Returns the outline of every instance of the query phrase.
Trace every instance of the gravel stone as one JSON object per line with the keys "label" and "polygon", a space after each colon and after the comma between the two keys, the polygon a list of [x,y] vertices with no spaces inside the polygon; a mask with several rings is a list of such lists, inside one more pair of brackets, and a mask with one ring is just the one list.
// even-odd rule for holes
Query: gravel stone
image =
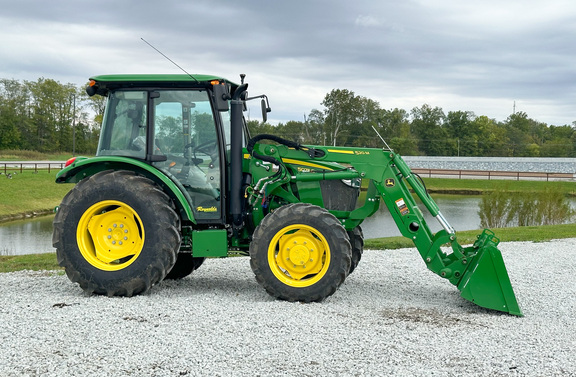
{"label": "gravel stone", "polygon": [[511,242],[500,245],[518,300],[525,316],[521,318],[481,308],[461,298],[456,287],[427,270],[416,249],[366,251],[357,269],[333,296],[320,303],[289,303],[273,299],[256,283],[247,258],[211,259],[189,277],[182,280],[161,282],[145,295],[128,298],[113,298],[86,295],[59,271],[1,273],[0,279],[0,376],[377,376],[576,376],[576,242],[575,238],[541,243]]}

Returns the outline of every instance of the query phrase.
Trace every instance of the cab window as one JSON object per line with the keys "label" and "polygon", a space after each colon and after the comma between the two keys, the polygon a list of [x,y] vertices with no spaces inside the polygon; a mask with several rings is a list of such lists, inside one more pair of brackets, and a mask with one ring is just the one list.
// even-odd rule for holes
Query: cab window
{"label": "cab window", "polygon": [[101,133],[99,147],[96,155],[116,155],[140,158],[144,159],[146,155],[147,101],[147,92],[143,91],[117,91],[109,94],[109,99],[106,108],[103,127]]}

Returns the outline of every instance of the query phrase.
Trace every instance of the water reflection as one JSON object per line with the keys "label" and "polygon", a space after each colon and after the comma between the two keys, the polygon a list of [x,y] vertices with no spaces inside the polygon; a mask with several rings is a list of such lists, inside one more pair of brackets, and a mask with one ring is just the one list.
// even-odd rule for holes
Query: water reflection
{"label": "water reflection", "polygon": [[18,255],[56,252],[52,245],[52,223],[54,216],[48,216],[25,220],[14,221],[0,224],[0,255]]}
{"label": "water reflection", "polygon": [[[480,229],[480,218],[478,212],[481,196],[465,196],[434,194],[432,196],[444,216],[456,231],[471,230]],[[363,232],[366,239],[373,238],[397,236],[401,235],[392,217],[382,202],[378,212],[373,216],[365,220],[362,225]],[[442,229],[437,220],[432,217],[421,204],[421,208],[428,226],[434,233]]]}

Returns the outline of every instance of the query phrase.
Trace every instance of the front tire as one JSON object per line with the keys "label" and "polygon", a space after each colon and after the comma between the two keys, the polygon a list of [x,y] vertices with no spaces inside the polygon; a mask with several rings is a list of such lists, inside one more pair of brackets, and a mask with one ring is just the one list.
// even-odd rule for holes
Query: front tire
{"label": "front tire", "polygon": [[347,231],[352,248],[352,252],[351,265],[349,273],[350,274],[355,270],[359,263],[361,259],[363,252],[364,242],[364,238],[362,230],[360,226],[356,226],[352,231]]}
{"label": "front tire", "polygon": [[333,294],[344,281],[350,269],[351,257],[351,248],[346,231],[337,218],[321,207],[303,203],[285,205],[266,216],[255,230],[250,248],[251,266],[257,280],[269,294],[282,300],[307,302],[320,301]]}
{"label": "front tire", "polygon": [[81,181],[65,196],[54,220],[53,246],[55,247],[59,265],[65,268],[66,273],[70,280],[79,284],[82,289],[89,293],[104,294],[111,296],[130,296],[146,292],[155,284],[163,279],[174,265],[181,240],[179,229],[180,222],[169,197],[150,180],[129,171],[103,171]]}

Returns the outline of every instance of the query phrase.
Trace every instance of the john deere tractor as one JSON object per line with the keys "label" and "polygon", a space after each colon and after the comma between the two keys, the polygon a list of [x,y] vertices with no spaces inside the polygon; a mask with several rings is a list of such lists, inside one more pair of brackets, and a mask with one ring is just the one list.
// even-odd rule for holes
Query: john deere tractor
{"label": "john deere tractor", "polygon": [[[174,75],[104,75],[91,78],[87,94],[106,96],[107,102],[96,158],[72,158],[57,176],[57,183],[76,183],[75,187],[64,197],[54,220],[53,241],[59,264],[64,267],[68,277],[87,292],[112,296],[131,296],[145,292],[162,279],[181,279],[201,266],[205,259],[241,255],[248,256],[257,281],[271,295],[283,300],[304,302],[321,301],[334,293],[358,264],[363,252],[362,222],[384,204],[404,237],[411,239],[428,269],[456,286],[464,297],[480,306],[522,316],[498,246],[499,239],[489,230],[484,230],[473,245],[464,247],[459,244],[454,230],[427,192],[423,183],[410,169],[400,156],[386,146],[382,149],[337,147],[305,145],[270,135],[250,136],[243,116],[247,100],[260,99],[264,119],[270,110],[267,96],[249,97],[243,75],[240,84],[216,76],[178,74]],[[442,229],[434,234],[423,218],[424,209],[440,222]],[[417,204],[416,197],[422,202],[422,209]]]}

